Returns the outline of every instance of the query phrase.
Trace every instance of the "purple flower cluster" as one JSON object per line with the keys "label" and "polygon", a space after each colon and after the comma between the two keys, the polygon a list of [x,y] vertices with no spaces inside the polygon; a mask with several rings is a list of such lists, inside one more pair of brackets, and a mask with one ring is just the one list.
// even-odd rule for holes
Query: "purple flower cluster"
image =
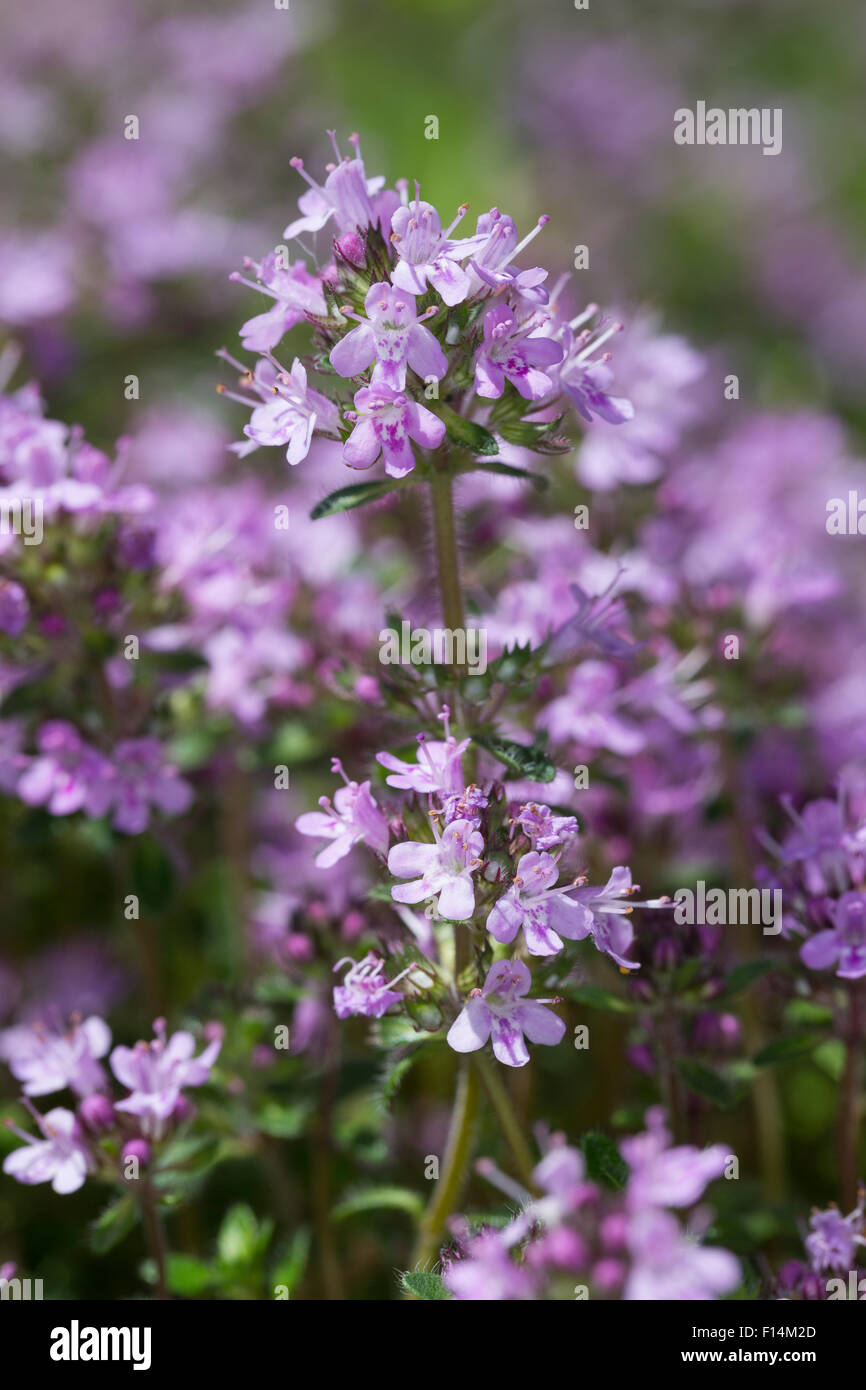
{"label": "purple flower cluster", "polygon": [[[24,1142],[5,1157],[3,1171],[26,1185],[50,1182],[55,1192],[63,1194],[78,1190],[90,1174],[117,1181],[108,1156],[96,1141],[110,1135],[123,1143],[123,1156],[134,1155],[149,1161],[152,1144],[162,1140],[172,1126],[189,1119],[195,1111],[183,1090],[207,1083],[221,1047],[221,1036],[214,1037],[196,1058],[194,1035],[181,1030],[168,1037],[164,1019],[154,1023],[154,1040],[138,1042],[135,1047],[115,1046],[108,1061],[114,1077],[127,1092],[121,1099],[111,1099],[108,1077],[99,1060],[108,1053],[112,1036],[103,1019],[96,1017],[75,1020],[63,1031],[40,1024],[15,1026],[0,1033],[0,1056],[23,1086],[25,1103],[39,1132],[40,1138],[9,1125]],[[76,1111],[57,1106],[41,1116],[29,1099],[69,1088],[79,1100]]]}
{"label": "purple flower cluster", "polygon": [[711,1300],[730,1293],[741,1283],[740,1263],[730,1252],[701,1242],[708,1215],[695,1212],[685,1228],[671,1209],[693,1208],[709,1182],[722,1176],[732,1156],[722,1144],[701,1150],[690,1145],[672,1146],[661,1109],[647,1112],[647,1131],[622,1142],[619,1150],[629,1169],[622,1191],[615,1194],[589,1179],[583,1152],[567,1145],[563,1135],[549,1136],[543,1158],[531,1174],[538,1196],[526,1192],[487,1161],[478,1161],[478,1171],[495,1183],[520,1210],[504,1226],[475,1229],[463,1218],[451,1222],[458,1245],[443,1252],[444,1285],[456,1300],[531,1300],[585,1297],[631,1301],[662,1300]]}
{"label": "purple flower cluster", "polygon": [[[446,422],[421,399],[456,393],[466,376],[481,404],[502,399],[507,383],[527,409],[539,410],[570,401],[586,421],[598,416],[614,424],[632,418],[632,404],[609,394],[612,378],[608,353],[597,353],[621,325],[584,327],[598,313],[595,305],[571,320],[559,317],[544,285],[548,273],[539,267],[521,270],[515,260],[549,220],[542,216],[534,230],[520,242],[513,221],[496,207],[478,217],[473,235],[453,236],[468,211],[464,204],[446,229],[435,206],[421,199],[418,185],[410,198],[405,180],[388,190],[382,177],[368,178],[356,134],[350,137],[353,153],[343,157],[331,131],[335,160],[320,185],[297,158],[291,162],[310,186],[298,203],[302,215],[284,230],[288,239],[330,228],[335,261],[312,271],[301,261],[290,263],[280,250],[249,264],[257,279],[233,276],[276,300],[274,308],[242,325],[243,345],[262,354],[252,373],[238,364],[241,390],[227,393],[253,410],[239,453],[261,445],[286,446],[287,461],[294,466],[307,456],[315,434],[343,441],[342,459],[350,468],[368,469],[381,457],[387,474],[400,480],[415,468],[414,446],[435,451],[445,439]],[[355,387],[352,408],[339,410],[309,384],[306,372],[298,358],[287,371],[271,353],[284,333],[304,316],[317,326],[334,373],[363,383]],[[455,340],[448,326],[457,308],[473,326],[456,354],[443,350]]]}

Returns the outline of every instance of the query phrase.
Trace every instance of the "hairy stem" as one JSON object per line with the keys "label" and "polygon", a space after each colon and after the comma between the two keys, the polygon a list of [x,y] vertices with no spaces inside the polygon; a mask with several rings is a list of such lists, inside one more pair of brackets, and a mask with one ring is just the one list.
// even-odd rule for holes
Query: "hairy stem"
{"label": "hairy stem", "polygon": [[512,1153],[521,1181],[530,1189],[534,1186],[533,1177],[534,1160],[514,1111],[506,1086],[500,1076],[481,1053],[475,1053],[473,1059],[504,1136]]}
{"label": "hairy stem", "polygon": [[418,1238],[412,1261],[412,1268],[427,1268],[436,1258],[447,1219],[456,1207],[472,1151],[479,1099],[478,1072],[470,1062],[462,1059],[460,1065],[448,1139],[441,1173],[421,1222]]}
{"label": "hairy stem", "polygon": [[447,629],[462,629],[466,626],[460,578],[453,500],[452,478],[447,455],[439,452],[435,457],[431,483],[434,538],[443,623]]}
{"label": "hairy stem", "polygon": [[845,1040],[845,1062],[842,1080],[837,1138],[842,1207],[846,1212],[857,1205],[859,1172],[859,1142],[863,1072],[863,994],[858,981],[849,985]]}

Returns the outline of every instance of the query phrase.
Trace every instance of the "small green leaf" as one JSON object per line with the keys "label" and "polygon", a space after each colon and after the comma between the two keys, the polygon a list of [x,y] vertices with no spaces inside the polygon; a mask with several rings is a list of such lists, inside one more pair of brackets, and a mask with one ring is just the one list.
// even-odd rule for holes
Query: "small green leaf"
{"label": "small green leaf", "polygon": [[481,470],[531,483],[537,490],[542,491],[548,488],[549,482],[546,476],[512,465],[500,461],[490,462],[483,461],[477,463],[472,471]]}
{"label": "small green leaf", "polygon": [[810,999],[794,998],[786,1006],[784,1012],[785,1021],[794,1027],[802,1027],[819,1026],[832,1023],[833,1014],[831,1009]]}
{"label": "small green leaf", "polygon": [[386,1209],[403,1211],[415,1220],[419,1221],[424,1209],[424,1204],[420,1196],[412,1190],[394,1185],[385,1185],[374,1187],[364,1188],[348,1194],[332,1209],[333,1220],[341,1220],[352,1215]]}
{"label": "small green leaf", "polygon": [[232,1266],[248,1264],[256,1258],[266,1247],[273,1232],[273,1223],[269,1218],[259,1222],[251,1207],[244,1203],[237,1203],[227,1212],[220,1227],[217,1239],[218,1256],[222,1264]]}
{"label": "small green leaf", "polygon": [[[177,1295],[194,1297],[208,1289],[216,1286],[218,1282],[217,1272],[205,1262],[195,1257],[179,1253],[169,1253],[166,1264],[166,1280],[169,1290]],[[157,1283],[158,1276],[155,1261],[149,1259],[143,1262],[140,1271],[145,1282],[153,1286]]]}
{"label": "small green leaf", "polygon": [[430,402],[428,408],[433,410],[445,425],[448,438],[452,443],[477,455],[490,456],[498,454],[498,446],[494,435],[482,426],[459,415],[443,402]]}
{"label": "small green leaf", "polygon": [[109,1251],[129,1233],[135,1224],[138,1217],[138,1206],[132,1195],[125,1194],[110,1203],[90,1227],[89,1238],[90,1247],[95,1254],[103,1254]]}
{"label": "small green leaf", "polygon": [[689,1088],[718,1107],[725,1108],[732,1104],[734,1097],[733,1089],[728,1081],[703,1063],[690,1059],[682,1059],[678,1064],[678,1070],[682,1079]]}
{"label": "small green leaf", "polygon": [[786,1063],[804,1056],[813,1050],[819,1040],[813,1034],[797,1034],[784,1038],[779,1039],[760,1050],[753,1059],[756,1066],[776,1065]]}
{"label": "small green leaf", "polygon": [[568,997],[575,1002],[583,1004],[593,1008],[616,1013],[629,1013],[633,1011],[633,1005],[627,1000],[603,988],[590,983],[586,983],[568,991]]}
{"label": "small green leaf", "polygon": [[628,1166],[614,1141],[601,1132],[593,1131],[584,1136],[581,1146],[587,1166],[587,1174],[590,1179],[614,1190],[620,1190],[624,1185],[628,1175]]}
{"label": "small green leaf", "polygon": [[498,735],[483,736],[473,735],[475,741],[496,757],[501,762],[515,775],[533,781],[544,783],[553,781],[556,775],[556,767],[543,750],[534,745],[522,745]]}
{"label": "small green leaf", "polygon": [[814,1060],[821,1069],[835,1081],[840,1081],[844,1071],[846,1051],[845,1044],[842,1039],[834,1038],[821,1043],[815,1050]]}
{"label": "small green leaf", "polygon": [[416,1298],[423,1301],[448,1300],[450,1296],[443,1283],[441,1276],[431,1271],[417,1270],[400,1273],[400,1280],[403,1291],[413,1294]]}
{"label": "small green leaf", "polygon": [[303,1134],[311,1109],[308,1101],[297,1101],[285,1104],[272,1100],[265,1103],[255,1117],[256,1127],[262,1132],[272,1137],[283,1139],[295,1138]]}
{"label": "small green leaf", "polygon": [[274,1286],[284,1286],[290,1296],[302,1278],[307,1264],[311,1242],[309,1231],[305,1228],[301,1228],[294,1235],[287,1250],[280,1257],[272,1272],[272,1281]]}
{"label": "small green leaf", "polygon": [[381,498],[405,485],[401,482],[382,480],[352,484],[331,493],[314,506],[310,514],[312,520],[321,519],[356,508]]}
{"label": "small green leaf", "polygon": [[499,428],[500,435],[507,441],[516,445],[532,449],[538,442],[552,435],[565,417],[561,415],[554,420],[545,422],[533,422],[522,420],[514,422],[504,422]]}
{"label": "small green leaf", "polygon": [[769,960],[757,960],[744,962],[734,967],[728,975],[721,994],[716,997],[720,999],[728,998],[749,988],[753,982],[759,978],[773,966]]}

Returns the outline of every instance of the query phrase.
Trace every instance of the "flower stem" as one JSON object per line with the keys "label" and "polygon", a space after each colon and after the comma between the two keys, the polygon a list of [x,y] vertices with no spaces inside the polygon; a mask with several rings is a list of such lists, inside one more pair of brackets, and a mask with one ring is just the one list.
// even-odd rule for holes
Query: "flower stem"
{"label": "flower stem", "polygon": [[465,628],[465,619],[458,558],[453,500],[452,477],[447,454],[439,452],[434,459],[434,466],[430,481],[433,507],[433,527],[443,622],[445,627],[452,630]]}
{"label": "flower stem", "polygon": [[141,1185],[140,1196],[141,1211],[148,1244],[156,1269],[156,1295],[159,1300],[169,1299],[167,1281],[167,1249],[162,1221],[158,1211],[152,1186],[148,1180],[144,1180]]}
{"label": "flower stem", "polygon": [[858,982],[851,982],[848,993],[848,1005],[845,1035],[845,1061],[841,1087],[841,1097],[837,1136],[841,1195],[843,1210],[851,1210],[857,1205],[858,1195],[859,1165],[858,1161],[863,1063],[863,994]]}
{"label": "flower stem", "polygon": [[473,1054],[473,1060],[512,1154],[522,1182],[529,1188],[533,1187],[533,1157],[514,1112],[508,1092],[501,1078],[485,1056],[481,1052]]}
{"label": "flower stem", "polygon": [[469,1061],[461,1060],[449,1133],[442,1171],[421,1222],[418,1239],[412,1262],[412,1269],[427,1268],[436,1258],[445,1224],[457,1204],[472,1150],[479,1097],[478,1073]]}

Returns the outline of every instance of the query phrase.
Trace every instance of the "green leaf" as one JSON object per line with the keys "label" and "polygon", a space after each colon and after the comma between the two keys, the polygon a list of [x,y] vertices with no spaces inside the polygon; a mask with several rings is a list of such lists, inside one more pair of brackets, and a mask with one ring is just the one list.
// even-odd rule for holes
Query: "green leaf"
{"label": "green leaf", "polygon": [[259,1222],[251,1207],[244,1203],[238,1203],[231,1207],[224,1218],[217,1237],[217,1247],[220,1261],[225,1265],[232,1266],[249,1264],[261,1253],[267,1245],[273,1232],[273,1223],[269,1218]]}
{"label": "green leaf", "polygon": [[802,1033],[779,1039],[760,1050],[753,1059],[756,1066],[776,1065],[786,1063],[804,1056],[813,1050],[819,1040],[815,1035]]}
{"label": "green leaf", "polygon": [[131,1231],[138,1218],[138,1206],[133,1196],[125,1193],[110,1203],[90,1227],[89,1236],[90,1247],[95,1254],[103,1254],[109,1251]]}
{"label": "green leaf", "polygon": [[309,1231],[305,1228],[300,1228],[293,1237],[286,1251],[281,1255],[273,1269],[272,1276],[273,1285],[285,1287],[290,1296],[304,1275],[309,1255],[311,1241]]}
{"label": "green leaf", "polygon": [[611,1189],[618,1190],[624,1186],[628,1175],[628,1166],[615,1142],[608,1136],[598,1131],[593,1131],[584,1136],[581,1146],[587,1166],[587,1175],[591,1180]]}
{"label": "green leaf", "polygon": [[394,1185],[385,1185],[374,1187],[363,1188],[348,1194],[332,1209],[333,1220],[341,1220],[352,1215],[386,1209],[403,1211],[415,1220],[420,1220],[424,1209],[424,1204],[420,1196],[412,1190]]}
{"label": "green leaf", "polygon": [[477,423],[463,418],[443,402],[429,402],[428,406],[445,424],[448,439],[457,446],[468,450],[475,455],[492,456],[498,454],[498,446],[494,435]]}
{"label": "green leaf", "polygon": [[352,484],[331,493],[314,506],[310,514],[312,520],[321,519],[356,508],[381,498],[405,485],[402,481],[376,480],[378,481]]}
{"label": "green leaf", "polygon": [[384,1109],[388,1110],[402,1084],[404,1078],[416,1061],[421,1049],[417,1048],[401,1056],[386,1058],[378,1081],[377,1092],[379,1102]]}
{"label": "green leaf", "polygon": [[820,1044],[815,1051],[814,1060],[821,1069],[835,1081],[840,1081],[844,1071],[846,1051],[845,1044],[841,1038],[831,1038]]}
{"label": "green leaf", "polygon": [[633,1005],[627,1000],[603,988],[590,983],[586,983],[569,990],[568,995],[569,999],[596,1009],[618,1013],[629,1013],[633,1011]]}
{"label": "green leaf", "polygon": [[478,462],[473,469],[467,471],[482,470],[531,483],[538,491],[545,491],[549,485],[548,477],[517,466],[498,461],[492,462]]}
{"label": "green leaf", "polygon": [[[167,1258],[166,1267],[166,1280],[169,1290],[177,1295],[194,1297],[208,1289],[215,1287],[219,1281],[217,1272],[205,1262],[195,1257],[179,1253],[170,1253]],[[141,1264],[140,1271],[143,1280],[151,1286],[156,1285],[158,1276],[155,1261],[148,1259]]]}
{"label": "green leaf", "polygon": [[172,896],[175,878],[174,867],[168,855],[161,845],[150,835],[137,838],[133,852],[132,865],[133,889],[148,910],[157,913],[162,912],[168,905]]}
{"label": "green leaf", "polygon": [[503,422],[499,429],[500,435],[507,441],[516,445],[532,449],[538,442],[553,435],[565,416],[561,415],[552,421],[542,422],[533,422],[522,420],[514,422]]}
{"label": "green leaf", "polygon": [[400,1273],[400,1281],[403,1291],[411,1294],[421,1301],[448,1300],[450,1296],[443,1283],[441,1276],[431,1271],[417,1270]]}
{"label": "green leaf", "polygon": [[530,780],[545,783],[553,781],[556,775],[556,767],[543,750],[534,745],[525,746],[498,735],[483,736],[473,735],[474,740],[492,754],[517,776]]}
{"label": "green leaf", "polygon": [[678,1064],[678,1070],[682,1079],[689,1088],[720,1108],[726,1108],[732,1104],[734,1097],[734,1091],[728,1081],[703,1063],[689,1059],[682,1059]]}
{"label": "green leaf", "polygon": [[721,994],[716,997],[720,999],[728,998],[749,988],[751,984],[771,968],[773,963],[768,960],[757,960],[742,963],[733,968],[727,977]]}
{"label": "green leaf", "polygon": [[255,1116],[256,1127],[262,1132],[278,1139],[290,1139],[298,1137],[304,1133],[311,1110],[310,1103],[304,1100],[287,1103],[281,1103],[275,1100],[268,1100]]}
{"label": "green leaf", "polygon": [[785,1021],[794,1027],[802,1027],[819,1026],[832,1023],[833,1014],[831,1009],[810,999],[794,998],[786,1006],[784,1012]]}

